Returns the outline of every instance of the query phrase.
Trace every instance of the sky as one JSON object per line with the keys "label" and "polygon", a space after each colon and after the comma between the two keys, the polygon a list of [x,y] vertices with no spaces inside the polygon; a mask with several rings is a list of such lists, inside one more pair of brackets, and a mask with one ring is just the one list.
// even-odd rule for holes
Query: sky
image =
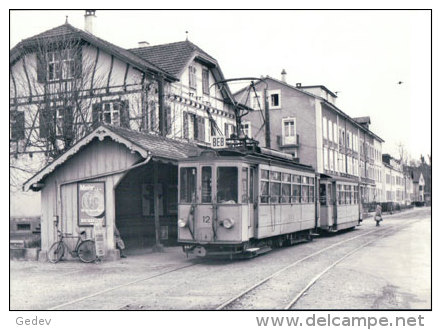
{"label": "sky", "polygon": [[[177,11],[116,11],[96,10],[95,35],[124,48],[136,48],[139,41],[146,41],[153,45],[185,40],[186,37],[217,60],[226,78],[270,76],[279,79],[283,68],[287,73],[287,82],[293,85],[323,85],[332,91],[338,92],[337,106],[351,117],[370,116],[372,131],[384,140],[383,152],[398,157],[398,145],[403,144],[411,158],[418,159],[421,154],[427,156],[431,151],[431,11],[403,10],[286,10],[279,11],[257,10],[234,11],[230,10],[213,11],[201,10]],[[64,23],[67,15],[69,23],[79,28],[84,28],[84,11],[48,11],[10,11],[10,48],[21,40]],[[241,86],[231,85],[233,91]]]}

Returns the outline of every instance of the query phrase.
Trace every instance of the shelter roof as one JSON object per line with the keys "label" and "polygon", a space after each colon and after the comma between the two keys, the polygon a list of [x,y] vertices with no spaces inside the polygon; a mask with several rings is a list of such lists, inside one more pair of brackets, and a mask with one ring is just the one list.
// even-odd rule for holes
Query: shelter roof
{"label": "shelter roof", "polygon": [[127,147],[130,151],[138,153],[142,158],[147,159],[150,157],[154,159],[163,160],[174,162],[180,159],[198,155],[204,149],[195,144],[176,140],[161,136],[145,133],[133,131],[125,128],[117,127],[110,125],[102,125],[84,137],[68,150],[33,176],[23,186],[23,190],[40,190],[38,184],[44,181],[46,177],[73,156],[81,151],[88,144],[97,139],[101,141],[105,138],[109,138],[117,143],[121,143]]}

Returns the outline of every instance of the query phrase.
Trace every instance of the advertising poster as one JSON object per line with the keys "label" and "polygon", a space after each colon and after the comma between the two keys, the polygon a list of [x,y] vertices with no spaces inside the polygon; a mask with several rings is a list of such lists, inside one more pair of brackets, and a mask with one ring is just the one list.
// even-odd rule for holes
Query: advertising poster
{"label": "advertising poster", "polygon": [[93,226],[97,222],[101,223],[105,226],[105,182],[91,182],[89,183],[80,183],[78,186],[78,201],[79,209],[78,213],[79,217],[79,226]]}

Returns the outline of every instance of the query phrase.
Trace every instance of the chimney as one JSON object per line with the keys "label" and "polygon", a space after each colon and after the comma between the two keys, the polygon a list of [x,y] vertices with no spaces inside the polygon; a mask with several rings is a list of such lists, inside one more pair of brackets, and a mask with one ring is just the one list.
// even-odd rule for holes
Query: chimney
{"label": "chimney", "polygon": [[287,74],[284,68],[281,73],[281,81],[285,83],[286,83],[286,76]]}
{"label": "chimney", "polygon": [[139,48],[143,47],[147,47],[151,45],[146,41],[140,41],[139,43],[138,41],[138,46]]}
{"label": "chimney", "polygon": [[94,26],[94,22],[96,18],[95,14],[96,10],[85,10],[85,16],[84,14],[85,20],[85,31],[91,34],[93,34]]}

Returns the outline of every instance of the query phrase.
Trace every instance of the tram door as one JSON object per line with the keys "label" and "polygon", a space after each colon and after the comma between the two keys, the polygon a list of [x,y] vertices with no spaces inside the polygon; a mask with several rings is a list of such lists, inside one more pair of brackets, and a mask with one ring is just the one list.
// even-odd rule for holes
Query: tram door
{"label": "tram door", "polygon": [[333,183],[326,181],[321,181],[320,186],[320,227],[328,229],[327,228],[331,227],[334,223],[334,211],[335,213],[334,201],[335,197],[333,198],[333,187]]}
{"label": "tram door", "polygon": [[337,185],[335,181],[334,180],[330,186],[331,194],[330,198],[330,202],[332,210],[333,223],[336,227],[337,225]]}
{"label": "tram door", "polygon": [[259,186],[258,182],[257,167],[249,167],[249,200],[248,204],[249,212],[248,233],[248,237],[254,237],[254,232],[255,224],[257,224],[258,218],[258,192]]}

